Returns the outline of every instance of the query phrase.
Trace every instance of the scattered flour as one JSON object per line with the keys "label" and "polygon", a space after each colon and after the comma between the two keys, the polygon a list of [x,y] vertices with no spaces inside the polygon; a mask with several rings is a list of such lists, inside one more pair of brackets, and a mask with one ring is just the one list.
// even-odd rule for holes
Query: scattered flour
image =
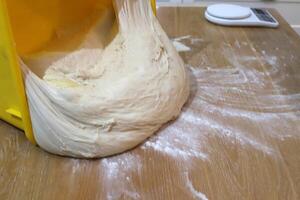
{"label": "scattered flour", "polygon": [[253,56],[243,56],[239,58],[241,61],[248,62],[254,62],[260,60],[261,60],[265,63],[269,63],[268,64],[273,66],[274,65],[278,64],[278,58],[275,56],[263,54],[264,55],[259,57]]}
{"label": "scattered flour", "polygon": [[180,52],[191,51],[191,48],[182,43],[178,41],[175,40],[172,42],[177,51]]}
{"label": "scattered flour", "polygon": [[106,191],[106,195],[107,199],[111,200],[123,198],[137,199],[141,199],[139,192],[136,189],[131,180],[131,174],[135,173],[140,174],[141,168],[141,162],[139,156],[130,154],[129,153],[124,154],[109,158],[105,158],[101,160],[100,167],[103,172],[102,177],[103,177],[102,181],[104,181],[104,190]]}
{"label": "scattered flour", "polygon": [[196,198],[200,200],[208,200],[208,199],[205,194],[196,190],[193,185],[190,179],[189,178],[188,172],[184,172],[184,176],[186,180],[186,185],[189,190],[194,196]]}
{"label": "scattered flour", "polygon": [[278,60],[276,56],[265,55],[264,58],[267,62],[268,64],[272,65],[276,65],[277,64],[277,60]]}
{"label": "scattered flour", "polygon": [[175,38],[171,40],[173,44],[178,52],[183,52],[190,51],[192,50],[192,46],[196,45],[200,45],[198,44],[201,43],[205,42],[204,39],[191,36],[192,35],[185,35],[187,36],[183,36]]}
{"label": "scattered flour", "polygon": [[242,44],[244,46],[248,46],[248,42],[243,41]]}
{"label": "scattered flour", "polygon": [[[232,49],[225,45],[224,56],[230,65],[223,68],[210,66],[210,68],[187,66],[190,70],[191,76],[191,97],[184,110],[178,119],[161,130],[141,146],[143,151],[154,150],[159,154],[169,157],[181,164],[176,166],[183,185],[187,188],[192,196],[200,200],[209,200],[206,195],[196,189],[189,175],[195,160],[207,163],[211,162],[210,155],[213,150],[208,141],[209,136],[220,140],[224,146],[227,141],[235,147],[251,149],[264,154],[267,158],[277,158],[280,154],[277,149],[273,149],[269,142],[273,140],[284,140],[290,138],[300,137],[299,133],[295,131],[294,134],[286,134],[285,130],[289,130],[289,123],[299,123],[299,117],[288,112],[294,109],[300,111],[300,94],[282,96],[277,92],[285,89],[279,87],[267,89],[269,86],[265,83],[268,77],[257,70],[258,69],[245,67],[252,62],[256,62],[258,58],[251,56],[236,57]],[[100,166],[102,173],[107,199],[118,199],[122,197],[129,199],[139,199],[143,198],[141,193],[134,187],[132,174],[142,175],[143,167],[140,156],[129,152],[114,157],[102,159]],[[263,51],[260,58],[266,64],[272,65],[269,70],[278,70],[279,62],[278,58]],[[223,152],[218,152],[221,159],[227,159]],[[191,39],[191,36],[185,36],[175,40]],[[240,122],[244,125],[242,127],[230,121]],[[74,171],[78,170],[78,163],[71,169]],[[153,157],[153,163],[160,161]],[[247,45],[243,41],[241,45]]]}
{"label": "scattered flour", "polygon": [[197,135],[186,132],[175,124],[185,123],[184,118],[183,120],[182,115],[174,124],[161,131],[159,134],[153,137],[143,144],[142,147],[144,150],[150,148],[167,155],[175,159],[180,159],[187,160],[191,158],[197,158],[203,160],[207,159],[207,154],[201,151],[201,140],[198,139],[201,134]]}
{"label": "scattered flour", "polygon": [[183,36],[172,39],[175,41],[180,41],[185,39],[189,39],[193,37],[190,35],[185,35],[187,36]]}
{"label": "scattered flour", "polygon": [[256,52],[256,49],[255,48],[251,46],[251,50],[254,52]]}
{"label": "scattered flour", "polygon": [[235,40],[234,45],[238,48],[240,49],[241,47],[240,42],[237,40]]}

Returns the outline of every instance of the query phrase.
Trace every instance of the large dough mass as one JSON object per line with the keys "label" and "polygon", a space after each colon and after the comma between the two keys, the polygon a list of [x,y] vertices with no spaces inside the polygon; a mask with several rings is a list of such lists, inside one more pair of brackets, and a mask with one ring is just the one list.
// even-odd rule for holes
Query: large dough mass
{"label": "large dough mass", "polygon": [[50,152],[62,155],[78,157],[101,157],[122,152],[135,146],[150,136],[164,124],[178,116],[189,94],[189,88],[188,77],[182,61],[153,14],[149,1],[141,0],[116,0],[120,29],[119,33],[111,43],[104,49],[81,49],[66,56],[51,64],[44,76],[44,80],[40,79],[32,73],[27,76],[26,81],[27,92],[35,138],[40,146]]}

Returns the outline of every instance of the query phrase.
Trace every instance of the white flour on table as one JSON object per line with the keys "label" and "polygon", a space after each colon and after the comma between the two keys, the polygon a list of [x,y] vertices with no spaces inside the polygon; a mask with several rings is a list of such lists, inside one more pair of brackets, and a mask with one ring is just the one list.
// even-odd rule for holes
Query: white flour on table
{"label": "white flour on table", "polygon": [[[145,194],[137,189],[132,177],[133,173],[143,177],[143,169],[147,168],[143,164],[142,159],[148,159],[152,162],[163,162],[163,158],[170,159],[177,162],[177,172],[181,180],[179,184],[188,190],[190,194],[187,199],[209,200],[209,195],[202,191],[200,186],[194,184],[192,171],[198,162],[209,165],[216,153],[210,141],[212,138],[234,147],[241,153],[244,149],[251,149],[271,160],[276,160],[282,156],[280,152],[271,145],[272,141],[284,141],[290,138],[300,138],[300,132],[295,131],[285,134],[291,124],[299,123],[299,117],[291,112],[300,113],[300,93],[290,94],[286,93],[285,89],[279,85],[274,85],[283,81],[280,60],[267,53],[261,53],[260,58],[271,73],[266,74],[254,68],[249,68],[248,65],[258,63],[251,55],[247,57],[237,57],[233,49],[226,45],[220,46],[224,57],[228,61],[228,65],[221,69],[219,66],[209,65],[192,66],[187,63],[192,78],[191,85],[191,96],[179,118],[162,129],[155,135],[139,147],[141,150],[126,153],[114,157],[102,159],[99,166],[102,171],[101,181],[105,181],[107,198],[115,199],[121,196],[134,199],[143,199]],[[155,151],[156,157],[146,158],[148,152]],[[228,158],[218,151],[219,159],[224,161]],[[198,63],[209,64],[209,60],[202,61]],[[214,167],[219,168],[218,162],[214,162]],[[270,75],[273,81],[271,85],[269,82]],[[200,58],[209,59],[205,55]],[[245,126],[240,126],[236,122],[241,123]],[[238,44],[246,46],[244,42]],[[252,126],[256,123],[260,126]],[[193,38],[189,36],[183,38]],[[196,181],[201,183],[201,179]]]}

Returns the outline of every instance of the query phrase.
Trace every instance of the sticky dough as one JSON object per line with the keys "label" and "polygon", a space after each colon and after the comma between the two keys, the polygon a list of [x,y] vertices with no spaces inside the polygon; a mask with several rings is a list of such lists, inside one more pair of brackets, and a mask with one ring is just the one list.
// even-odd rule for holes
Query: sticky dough
{"label": "sticky dough", "polygon": [[74,52],[54,62],[47,70],[42,80],[29,71],[26,77],[26,86],[34,134],[38,144],[47,151],[57,154],[78,157],[101,157],[119,153],[134,147],[150,136],[164,124],[178,116],[189,94],[189,88],[188,77],[183,62],[172,45],[153,14],[149,1],[141,0],[115,0],[116,5],[119,9],[118,14],[120,31],[113,41],[104,49],[82,49]]}

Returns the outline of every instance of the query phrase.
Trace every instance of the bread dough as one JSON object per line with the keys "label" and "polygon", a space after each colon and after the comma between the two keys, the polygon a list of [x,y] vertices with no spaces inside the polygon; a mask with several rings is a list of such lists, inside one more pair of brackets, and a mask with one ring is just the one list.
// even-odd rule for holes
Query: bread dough
{"label": "bread dough", "polygon": [[28,70],[26,77],[26,87],[35,139],[40,146],[50,152],[57,154],[78,157],[101,157],[119,153],[134,147],[150,136],[164,124],[178,116],[189,94],[189,85],[187,73],[183,62],[174,48],[153,14],[149,0],[115,0],[119,22],[120,31],[113,41],[104,49],[82,49],[74,52],[54,62],[47,70],[42,80]]}

